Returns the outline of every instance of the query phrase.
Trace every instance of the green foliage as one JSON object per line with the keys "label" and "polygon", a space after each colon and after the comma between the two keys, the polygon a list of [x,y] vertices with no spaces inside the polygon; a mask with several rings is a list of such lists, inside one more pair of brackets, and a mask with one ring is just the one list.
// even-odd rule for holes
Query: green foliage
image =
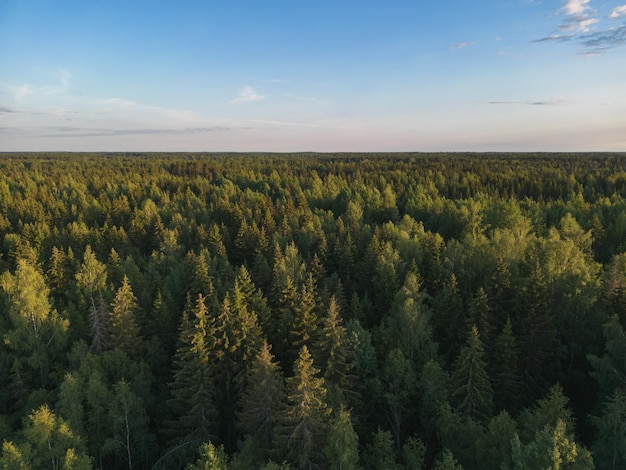
{"label": "green foliage", "polygon": [[224,450],[223,446],[216,447],[213,443],[209,442],[200,446],[200,457],[195,464],[191,464],[187,465],[186,470],[228,470],[228,458]]}
{"label": "green foliage", "polygon": [[142,339],[136,317],[138,306],[133,292],[127,277],[125,275],[122,285],[117,291],[111,307],[109,326],[110,346],[113,348],[118,348],[132,358],[136,358],[140,356],[142,352]]}
{"label": "green foliage", "polygon": [[351,421],[350,413],[342,407],[334,415],[328,430],[326,447],[323,449],[328,462],[328,468],[335,470],[349,470],[358,468],[359,453],[358,444],[358,436],[354,430]]}
{"label": "green foliage", "polygon": [[237,415],[239,427],[244,435],[253,438],[264,453],[270,453],[275,446],[274,437],[274,430],[278,421],[280,406],[284,399],[285,392],[281,373],[278,364],[274,361],[274,357],[271,353],[269,344],[265,341],[248,372],[245,388],[239,404],[240,411]]}
{"label": "green foliage", "polygon": [[547,425],[536,433],[534,439],[527,445],[522,444],[518,438],[514,438],[511,442],[512,450],[512,464],[511,469],[547,469],[589,470],[595,468],[590,452],[575,442],[566,430],[567,426],[565,422],[559,419],[555,426]]}
{"label": "green foliage", "polygon": [[76,435],[62,418],[56,416],[48,406],[44,405],[29,414],[24,428],[18,437],[17,444],[10,441],[3,441],[1,462],[3,468],[10,469],[42,469],[63,470],[78,469],[83,470],[92,468],[91,460],[85,453],[80,437]]}
{"label": "green foliage", "polygon": [[[545,467],[588,468],[591,461],[583,446],[591,448],[599,468],[623,468],[623,404],[626,391],[626,156],[619,154],[306,154],[7,154],[0,161],[0,438],[5,439],[0,466],[11,468],[184,468],[196,461],[201,443],[214,442],[202,456],[229,468],[352,467],[357,457],[361,466],[486,469]],[[41,461],[30,415],[54,403],[54,426],[71,430],[73,446],[56,445],[68,435],[53,430],[54,460]]]}
{"label": "green foliage", "polygon": [[318,377],[319,371],[313,364],[313,360],[306,346],[302,346],[294,366],[294,376],[287,378],[287,396],[286,405],[282,413],[281,420],[276,432],[283,450],[291,463],[301,468],[320,465],[323,461],[324,436],[327,432],[329,417],[331,411],[326,402],[326,391],[323,378]]}
{"label": "green foliage", "polygon": [[374,434],[372,442],[368,445],[362,457],[362,464],[364,468],[375,469],[381,469],[383,468],[392,470],[398,468],[396,461],[396,452],[394,446],[394,440],[392,434],[388,431],[380,429]]}
{"label": "green foliage", "polygon": [[483,358],[485,353],[476,326],[472,326],[466,345],[461,351],[452,376],[452,383],[453,389],[452,396],[457,402],[457,408],[462,414],[485,422],[491,415],[493,404],[493,394],[486,368],[486,363]]}
{"label": "green foliage", "polygon": [[447,449],[445,449],[441,456],[438,460],[433,468],[435,470],[463,470],[463,468],[456,460],[451,452]]}
{"label": "green foliage", "polygon": [[8,327],[3,336],[4,343],[8,349],[14,353],[19,362],[17,367],[27,365],[30,370],[23,377],[24,382],[31,386],[44,387],[48,385],[53,365],[52,358],[64,347],[69,324],[68,320],[62,318],[56,310],[51,310],[48,296],[49,292],[42,274],[33,266],[23,259],[18,259],[14,276],[5,271],[0,278],[0,285],[8,297]]}
{"label": "green foliage", "polygon": [[167,403],[174,414],[175,420],[170,425],[170,436],[174,437],[174,442],[201,441],[209,439],[215,430],[214,375],[209,359],[209,343],[211,339],[208,330],[211,325],[203,295],[198,295],[195,308],[190,312],[186,311],[181,325],[179,345],[175,355],[174,371],[174,381],[170,384],[172,397]]}
{"label": "green foliage", "polygon": [[601,416],[592,418],[594,426],[598,429],[597,439],[594,443],[593,450],[594,459],[599,468],[605,468],[614,470],[626,466],[626,446],[623,445],[626,440],[626,393],[622,390],[616,390],[614,394],[604,403]]}

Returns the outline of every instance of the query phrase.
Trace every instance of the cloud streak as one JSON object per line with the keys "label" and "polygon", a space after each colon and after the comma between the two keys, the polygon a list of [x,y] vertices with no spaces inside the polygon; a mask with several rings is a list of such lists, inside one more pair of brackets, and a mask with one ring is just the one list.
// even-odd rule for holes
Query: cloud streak
{"label": "cloud streak", "polygon": [[544,106],[555,106],[560,105],[565,103],[565,101],[560,99],[549,99],[551,100],[528,101],[491,101],[487,104],[494,105],[523,105]]}
{"label": "cloud streak", "polygon": [[620,46],[626,44],[626,24],[625,24],[618,27],[589,34],[582,37],[581,42],[585,47],[600,51]]}
{"label": "cloud streak", "polygon": [[93,128],[70,127],[61,126],[57,127],[49,127],[44,130],[45,134],[40,137],[66,137],[70,138],[83,137],[109,137],[139,135],[178,135],[201,134],[230,131],[233,128],[221,126],[193,128],[175,129],[160,129],[156,128],[134,129],[115,129]]}
{"label": "cloud streak", "polygon": [[461,43],[456,43],[449,46],[449,50],[457,50],[467,48],[472,46],[476,44],[475,42],[459,42]]}

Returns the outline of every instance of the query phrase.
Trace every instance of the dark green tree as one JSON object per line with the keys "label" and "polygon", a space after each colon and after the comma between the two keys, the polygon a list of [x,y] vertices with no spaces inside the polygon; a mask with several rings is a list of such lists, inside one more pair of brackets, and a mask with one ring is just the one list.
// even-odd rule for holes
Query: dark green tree
{"label": "dark green tree", "polygon": [[358,442],[358,437],[352,425],[350,414],[345,408],[341,407],[333,416],[328,430],[326,447],[323,449],[328,462],[328,468],[334,470],[349,470],[358,468],[359,455]]}
{"label": "dark green tree", "polygon": [[485,353],[476,326],[472,326],[465,346],[461,351],[455,365],[455,369],[452,375],[452,385],[453,389],[452,396],[457,404],[457,408],[463,415],[468,416],[483,422],[487,421],[492,416],[493,408],[493,394],[490,381],[486,370]]}
{"label": "dark green tree", "polygon": [[302,346],[294,366],[294,376],[287,378],[287,398],[280,422],[275,432],[280,440],[281,447],[289,461],[299,468],[316,468],[325,466],[323,451],[331,410],[326,403],[326,390],[323,378],[318,376],[320,371],[313,364],[313,359],[306,346]]}
{"label": "dark green tree", "polygon": [[319,333],[317,343],[315,348],[317,357],[316,362],[321,365],[322,372],[328,391],[328,400],[332,408],[339,409],[339,405],[345,401],[346,393],[350,394],[351,388],[355,378],[351,373],[354,363],[354,355],[347,343],[347,331],[343,324],[340,311],[335,296],[332,295],[326,314],[322,320],[322,327]]}
{"label": "dark green tree", "polygon": [[237,414],[239,427],[243,434],[254,439],[260,448],[266,455],[270,455],[275,446],[274,430],[278,422],[280,406],[284,399],[285,393],[281,371],[272,354],[270,345],[265,340],[262,346],[247,374],[246,384],[243,395],[240,399],[240,410]]}
{"label": "dark green tree", "polygon": [[496,338],[490,358],[489,368],[494,394],[494,400],[496,409],[500,410],[517,411],[519,406],[522,383],[519,371],[519,350],[517,344],[516,338],[513,332],[510,318],[507,318],[506,324],[500,333]]}
{"label": "dark green tree", "polygon": [[175,443],[198,443],[209,440],[213,435],[216,429],[216,417],[217,411],[215,407],[214,373],[209,357],[211,337],[209,333],[212,329],[211,319],[207,310],[204,297],[200,294],[197,298],[195,306],[191,311],[186,310],[183,316],[180,332],[179,345],[174,357],[174,372],[173,381],[170,385],[172,397],[167,403],[174,415],[175,420],[169,424],[169,433]]}

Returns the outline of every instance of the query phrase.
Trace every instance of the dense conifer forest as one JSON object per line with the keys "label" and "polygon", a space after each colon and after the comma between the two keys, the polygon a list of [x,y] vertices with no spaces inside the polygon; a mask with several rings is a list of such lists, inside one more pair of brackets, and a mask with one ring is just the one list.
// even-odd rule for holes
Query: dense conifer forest
{"label": "dense conifer forest", "polygon": [[0,160],[0,469],[421,469],[617,469],[626,467],[626,154],[49,154],[1,154]]}

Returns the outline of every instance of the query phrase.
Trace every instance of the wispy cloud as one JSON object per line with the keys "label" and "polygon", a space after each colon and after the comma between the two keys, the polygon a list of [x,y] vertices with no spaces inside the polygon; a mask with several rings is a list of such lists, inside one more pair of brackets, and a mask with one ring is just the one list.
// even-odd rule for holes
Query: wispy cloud
{"label": "wispy cloud", "polygon": [[615,47],[626,44],[626,24],[617,27],[588,34],[581,37],[581,41],[584,46],[593,50],[603,51]]}
{"label": "wispy cloud", "polygon": [[487,104],[494,105],[522,105],[545,106],[553,106],[560,105],[565,103],[565,101],[560,99],[548,99],[550,100],[526,101],[506,101],[508,100],[500,101],[491,101]]}
{"label": "wispy cloud", "polygon": [[534,43],[540,43],[574,41],[581,45],[583,49],[579,54],[587,56],[596,55],[605,51],[619,46],[626,45],[626,24],[616,27],[609,27],[606,18],[617,19],[626,17],[626,5],[614,7],[609,14],[605,13],[601,14],[591,6],[591,0],[567,0],[555,14],[562,19],[558,25],[558,31],[551,34],[532,41]]}
{"label": "wispy cloud", "polygon": [[563,22],[560,26],[560,31],[570,31],[575,30],[577,31],[588,32],[591,25],[595,24],[599,21],[596,17],[597,12],[589,6],[590,0],[568,0],[560,11],[564,15]]}
{"label": "wispy cloud", "polygon": [[476,42],[459,42],[461,43],[456,43],[449,46],[449,49],[452,50],[457,50],[467,48],[472,46],[476,44]]}
{"label": "wispy cloud", "polygon": [[573,39],[576,37],[573,35],[554,34],[549,36],[544,37],[531,41],[533,43],[556,42],[568,41]]}
{"label": "wispy cloud", "polygon": [[161,129],[157,128],[135,129],[112,129],[75,127],[60,126],[56,127],[47,127],[41,137],[66,137],[70,138],[83,137],[108,137],[138,135],[178,135],[199,134],[230,131],[230,127],[217,126],[211,127],[193,128],[173,129],[169,128]]}
{"label": "wispy cloud", "polygon": [[231,100],[231,103],[235,103],[250,102],[261,100],[266,98],[266,96],[259,93],[250,86],[244,86],[241,90],[237,98]]}
{"label": "wispy cloud", "polygon": [[71,77],[71,73],[63,70],[55,77],[61,84],[42,86],[35,86],[28,83],[24,83],[19,85],[3,83],[0,86],[1,86],[9,90],[13,95],[15,100],[19,102],[30,96],[38,97],[37,96],[55,95],[67,92],[69,88],[69,81]]}
{"label": "wispy cloud", "polygon": [[108,98],[106,99],[100,99],[96,100],[96,104],[115,107],[127,108],[136,106],[138,103],[134,101],[118,98]]}
{"label": "wispy cloud", "polygon": [[614,8],[609,16],[609,18],[614,19],[618,19],[624,17],[626,17],[626,3],[625,5],[619,6]]}

